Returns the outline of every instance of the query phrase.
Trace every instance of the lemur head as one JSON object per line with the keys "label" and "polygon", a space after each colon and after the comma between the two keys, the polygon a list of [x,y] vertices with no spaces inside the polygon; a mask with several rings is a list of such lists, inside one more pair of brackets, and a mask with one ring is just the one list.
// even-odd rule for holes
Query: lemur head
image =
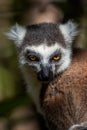
{"label": "lemur head", "polygon": [[47,81],[52,80],[54,76],[64,71],[69,65],[71,61],[72,47],[72,42],[74,38],[77,34],[77,30],[76,29],[77,25],[74,23],[70,21],[65,24],[61,24],[45,23],[38,24],[25,27],[20,26],[16,24],[16,25],[11,28],[11,29],[7,34],[8,38],[14,41],[15,44],[18,50],[19,56],[19,61],[22,66],[24,66],[26,63],[30,68],[32,67],[34,71],[37,75],[37,78],[41,81]]}

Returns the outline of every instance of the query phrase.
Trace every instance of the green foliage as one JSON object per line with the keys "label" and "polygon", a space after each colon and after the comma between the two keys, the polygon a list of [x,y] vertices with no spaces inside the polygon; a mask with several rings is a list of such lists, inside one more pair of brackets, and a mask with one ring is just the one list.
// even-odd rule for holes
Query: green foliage
{"label": "green foliage", "polygon": [[0,67],[0,100],[5,99],[11,97],[15,95],[15,88],[14,77],[12,73],[8,70],[1,66]]}
{"label": "green foliage", "polygon": [[12,98],[10,98],[0,103],[0,116],[9,116],[9,114],[15,107],[20,106],[27,105],[31,103],[32,103],[32,101],[30,97],[26,95],[27,96],[19,96]]}

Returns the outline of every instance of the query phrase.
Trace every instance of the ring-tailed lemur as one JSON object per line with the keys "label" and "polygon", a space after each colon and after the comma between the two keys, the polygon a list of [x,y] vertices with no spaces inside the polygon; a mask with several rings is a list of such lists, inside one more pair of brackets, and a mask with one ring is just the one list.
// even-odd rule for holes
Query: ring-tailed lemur
{"label": "ring-tailed lemur", "polygon": [[61,24],[45,23],[38,24],[25,27],[20,26],[17,24],[11,28],[9,32],[6,33],[9,39],[13,40],[17,48],[19,59],[20,66],[28,86],[29,93],[30,93],[37,107],[39,107],[39,98],[41,86],[42,82],[48,82],[54,78],[57,75],[67,69],[70,63],[71,63],[72,47],[72,42],[78,31],[76,29],[77,25],[70,21],[65,24]]}
{"label": "ring-tailed lemur", "polygon": [[51,82],[56,76],[58,79],[58,75],[59,75],[69,68],[70,65],[72,60],[72,43],[74,39],[74,38],[78,33],[77,29],[77,25],[70,21],[65,24],[60,24],[46,23],[42,23],[25,27],[20,26],[17,24],[11,28],[9,32],[5,34],[7,35],[9,39],[13,40],[17,48],[18,55],[19,59],[20,66],[27,84],[28,88],[28,90],[34,101],[39,111],[41,111],[40,106],[40,98],[42,86],[43,83],[47,84]]}

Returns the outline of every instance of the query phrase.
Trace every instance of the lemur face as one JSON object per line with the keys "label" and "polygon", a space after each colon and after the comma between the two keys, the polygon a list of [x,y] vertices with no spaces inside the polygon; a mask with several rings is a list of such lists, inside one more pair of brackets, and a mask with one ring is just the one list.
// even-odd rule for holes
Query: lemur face
{"label": "lemur face", "polygon": [[71,60],[71,50],[68,50],[68,49],[61,46],[57,43],[52,44],[54,45],[49,46],[46,44],[46,39],[45,42],[45,43],[41,44],[37,46],[31,45],[33,46],[28,46],[28,44],[22,52],[21,51],[20,59],[20,63],[22,64],[26,64],[30,67],[32,67],[35,71],[36,75],[37,73],[37,78],[41,81],[47,81],[52,80],[55,76],[63,71],[69,64]]}
{"label": "lemur face", "polygon": [[8,35],[10,39],[14,40],[16,45],[18,49],[19,57],[20,64],[23,66],[26,64],[30,69],[33,68],[34,72],[35,73],[36,73],[38,80],[43,81],[47,81],[47,82],[51,80],[58,74],[64,71],[69,65],[71,61],[72,47],[72,42],[74,35],[75,37],[77,33],[75,24],[71,22],[66,23],[68,24],[60,25],[50,23],[46,23],[35,25],[29,26],[25,28],[17,25],[11,29],[11,31],[6,35]]}

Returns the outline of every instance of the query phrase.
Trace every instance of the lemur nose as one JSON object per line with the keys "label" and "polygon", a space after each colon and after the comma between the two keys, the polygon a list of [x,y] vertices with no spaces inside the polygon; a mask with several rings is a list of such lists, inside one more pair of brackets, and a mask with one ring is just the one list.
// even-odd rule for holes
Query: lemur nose
{"label": "lemur nose", "polygon": [[41,81],[48,81],[52,79],[52,75],[53,75],[51,70],[50,67],[46,66],[44,67],[42,67],[42,69],[38,74],[38,79]]}

